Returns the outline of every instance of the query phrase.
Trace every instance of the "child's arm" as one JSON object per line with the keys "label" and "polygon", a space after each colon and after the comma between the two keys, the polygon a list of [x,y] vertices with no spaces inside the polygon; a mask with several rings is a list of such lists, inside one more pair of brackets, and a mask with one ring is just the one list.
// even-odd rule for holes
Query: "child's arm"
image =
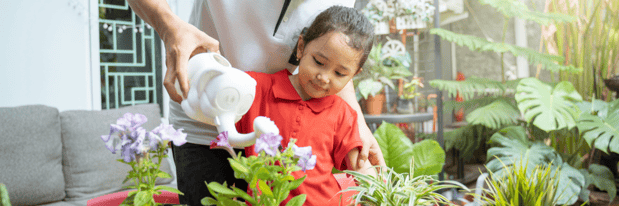
{"label": "child's arm", "polygon": [[346,158],[345,159],[346,165],[348,169],[354,171],[369,175],[376,176],[376,171],[370,167],[373,167],[369,161],[364,161],[364,165],[357,165],[357,168],[353,168],[351,162],[356,161],[356,157],[358,156],[359,150],[358,148],[353,148],[353,149],[349,151]]}

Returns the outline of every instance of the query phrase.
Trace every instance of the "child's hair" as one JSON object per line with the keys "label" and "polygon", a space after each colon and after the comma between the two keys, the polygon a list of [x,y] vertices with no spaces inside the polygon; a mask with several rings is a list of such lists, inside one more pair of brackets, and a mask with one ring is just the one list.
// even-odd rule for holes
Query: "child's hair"
{"label": "child's hair", "polygon": [[[313,40],[329,32],[340,32],[348,36],[350,40],[348,44],[352,49],[363,51],[359,64],[359,68],[365,63],[372,48],[374,37],[374,30],[373,26],[365,16],[360,12],[353,8],[341,6],[332,6],[318,15],[309,28],[304,28],[301,33],[303,41],[306,45]],[[298,43],[297,43],[290,58],[289,63],[296,65],[300,64],[298,63],[296,54]]]}

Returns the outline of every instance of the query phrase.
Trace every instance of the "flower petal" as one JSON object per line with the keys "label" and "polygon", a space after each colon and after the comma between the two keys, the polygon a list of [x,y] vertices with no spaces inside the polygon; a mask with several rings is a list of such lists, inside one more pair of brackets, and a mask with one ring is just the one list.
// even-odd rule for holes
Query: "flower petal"
{"label": "flower petal", "polygon": [[[211,145],[210,148],[212,149],[218,147],[226,147],[231,148],[231,146],[228,141],[228,133],[229,132],[225,131],[221,133],[216,137],[216,140],[211,141]],[[185,135],[186,137],[186,134]],[[186,140],[185,141],[186,143]]]}
{"label": "flower petal", "polygon": [[301,147],[299,147],[295,145],[293,145],[294,157],[297,158],[307,159],[311,158],[312,154],[312,150],[311,146]]}

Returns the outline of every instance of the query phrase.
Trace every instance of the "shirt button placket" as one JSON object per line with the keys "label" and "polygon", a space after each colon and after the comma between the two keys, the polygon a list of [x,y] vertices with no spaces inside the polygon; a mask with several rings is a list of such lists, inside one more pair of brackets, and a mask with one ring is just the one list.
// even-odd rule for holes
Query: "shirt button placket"
{"label": "shirt button placket", "polygon": [[303,110],[305,106],[303,104],[299,104],[298,106],[298,110],[297,115],[295,119],[296,119],[296,124],[294,124],[294,128],[291,134],[292,137],[296,137],[298,132],[299,132],[300,124],[302,113]]}

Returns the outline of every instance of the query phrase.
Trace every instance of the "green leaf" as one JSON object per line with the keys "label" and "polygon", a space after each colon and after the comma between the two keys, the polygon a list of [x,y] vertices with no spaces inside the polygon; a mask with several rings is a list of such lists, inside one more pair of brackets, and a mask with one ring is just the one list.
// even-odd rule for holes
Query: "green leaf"
{"label": "green leaf", "polygon": [[605,191],[609,194],[611,201],[615,198],[617,190],[614,177],[611,171],[611,170],[604,166],[596,164],[591,164],[588,169],[592,177],[591,179],[593,184],[599,189]]}
{"label": "green leaf", "polygon": [[157,174],[157,177],[162,178],[171,178],[173,177],[169,174],[165,172],[161,171],[160,170]]}
{"label": "green leaf", "polygon": [[258,182],[258,186],[261,192],[265,195],[270,196],[268,197],[273,197],[273,193],[271,189],[266,183],[264,180],[259,180]]}
{"label": "green leaf", "polygon": [[485,166],[498,177],[503,177],[507,171],[506,168],[516,165],[522,165],[527,168],[527,172],[531,172],[536,166],[550,166],[553,171],[559,170],[558,173],[560,176],[557,190],[560,195],[555,196],[560,204],[572,204],[577,200],[582,188],[584,188],[585,180],[581,173],[563,161],[560,156],[553,148],[546,145],[542,142],[530,142],[526,136],[526,132],[523,127],[517,126],[513,126],[502,129],[491,137],[490,142],[500,145],[499,147],[492,147],[487,152],[487,156],[490,161]]}
{"label": "green leaf", "polygon": [[[472,99],[477,95],[486,94],[486,93],[493,96],[501,96],[507,93],[507,85],[497,81],[485,78],[481,78],[473,76],[463,81],[439,80],[441,79],[432,80],[429,82],[431,86],[436,88],[442,91],[447,91],[448,97],[455,98],[458,93],[460,94],[465,101]],[[499,92],[488,93],[491,90],[497,91]]]}
{"label": "green leaf", "polygon": [[610,149],[610,152],[619,153],[619,111],[611,112],[603,119],[596,115],[593,115],[588,113],[584,113],[581,115],[577,125],[581,135],[585,139],[589,146],[594,147],[608,154]]}
{"label": "green leaf", "polygon": [[505,0],[480,0],[480,3],[489,5],[493,7],[499,11],[504,15],[510,17],[517,17],[526,20],[534,21],[542,25],[547,25],[553,23],[561,23],[563,22],[568,23],[576,20],[576,18],[572,16],[566,14],[545,12],[538,12],[529,10],[527,6],[523,2],[519,1]]}
{"label": "green leaf", "polygon": [[590,172],[586,169],[583,168],[578,170],[585,179],[585,187],[583,188],[578,196],[579,198],[585,202],[588,202],[589,200],[590,190],[589,192],[588,186],[593,182]]}
{"label": "green leaf", "polygon": [[244,166],[239,163],[235,160],[233,159],[229,159],[230,165],[234,170],[234,171],[239,172],[246,175],[249,173],[249,170]]}
{"label": "green leaf", "polygon": [[545,66],[542,68],[555,72],[561,71],[574,73],[578,72],[582,72],[582,68],[577,68],[572,65],[565,65],[557,64],[557,62],[563,62],[564,58],[561,56],[540,53],[535,50],[528,48],[511,45],[512,44],[491,42],[485,39],[470,35],[459,34],[440,28],[434,28],[430,30],[430,34],[435,34],[448,41],[453,42],[461,46],[467,46],[472,51],[480,52],[487,51],[492,51],[500,53],[505,52],[509,52],[518,57],[524,57],[532,63]]}
{"label": "green leaf", "polygon": [[149,203],[154,202],[153,195],[153,194],[148,191],[141,191],[137,193],[134,200],[134,205],[139,206],[149,205]]}
{"label": "green leaf", "polygon": [[440,146],[438,142],[433,140],[423,140],[412,145],[412,154],[414,161],[414,177],[425,175],[435,175],[440,173],[445,163],[445,152]]}
{"label": "green leaf", "polygon": [[232,188],[239,196],[240,197],[247,201],[253,205],[256,205],[256,200],[245,192],[245,191],[235,187]]}
{"label": "green leaf", "polygon": [[217,182],[210,182],[212,183],[208,183],[207,187],[215,192],[226,195],[230,195],[234,196],[237,195],[234,191]]}
{"label": "green leaf", "polygon": [[218,203],[219,202],[215,199],[210,197],[206,197],[202,199],[201,200],[201,204],[204,205],[217,205]]}
{"label": "green leaf", "polygon": [[474,125],[480,124],[489,128],[494,129],[499,129],[506,125],[511,125],[516,124],[521,113],[513,105],[508,102],[504,100],[498,100],[483,107],[478,108],[466,116],[466,119],[469,124]]}
{"label": "green leaf", "polygon": [[159,185],[154,188],[156,191],[163,190],[170,192],[171,192],[182,195],[184,194],[179,190],[175,188],[163,185]]}
{"label": "green leaf", "polygon": [[379,127],[374,133],[374,137],[375,137],[381,149],[387,167],[394,168],[392,169],[399,173],[404,173],[409,171],[410,160],[412,156],[412,143],[404,133],[398,127],[393,124],[389,123],[383,121]]}
{"label": "green leaf", "polygon": [[572,167],[567,163],[562,163],[562,165],[555,167],[555,163],[553,161],[553,171],[558,169],[560,177],[559,179],[557,191],[561,196],[556,197],[559,205],[567,204],[569,205],[573,204],[578,200],[578,196],[581,192],[581,191],[585,186],[585,179],[583,175],[576,169]]}
{"label": "green leaf", "polygon": [[545,131],[558,130],[564,128],[572,129],[576,124],[576,120],[579,116],[580,112],[579,108],[574,104],[583,100],[582,98],[574,88],[570,82],[564,81],[557,84],[554,88],[541,82],[535,78],[527,78],[520,81],[515,97],[518,104],[518,107],[523,114],[526,121],[533,124],[541,129]]}
{"label": "green leaf", "polygon": [[257,178],[259,179],[266,180],[264,181],[272,180],[273,175],[271,173],[267,168],[263,167],[261,167],[256,173]]}
{"label": "green leaf", "polygon": [[379,82],[372,79],[366,79],[359,82],[357,87],[364,99],[367,99],[369,95],[373,96],[381,92],[383,88],[383,84]]}
{"label": "green leaf", "polygon": [[299,187],[305,179],[308,176],[304,176],[295,180],[291,181],[288,189],[291,190],[293,190]]}
{"label": "green leaf", "polygon": [[305,202],[306,198],[306,194],[302,194],[297,196],[296,196],[291,199],[286,205],[287,206],[302,206]]}
{"label": "green leaf", "polygon": [[0,205],[5,206],[9,206],[11,205],[9,197],[8,191],[5,184],[1,183],[0,184]]}
{"label": "green leaf", "polygon": [[500,147],[492,147],[487,152],[487,159],[490,161],[485,165],[489,170],[494,172],[498,176],[502,176],[503,174],[504,165],[509,166],[515,162],[525,158],[529,169],[533,168],[537,165],[547,163],[557,158],[559,158],[554,149],[540,142],[531,143],[527,140],[526,133],[523,127],[516,126],[512,126],[500,130],[493,135],[488,142],[500,145]]}

